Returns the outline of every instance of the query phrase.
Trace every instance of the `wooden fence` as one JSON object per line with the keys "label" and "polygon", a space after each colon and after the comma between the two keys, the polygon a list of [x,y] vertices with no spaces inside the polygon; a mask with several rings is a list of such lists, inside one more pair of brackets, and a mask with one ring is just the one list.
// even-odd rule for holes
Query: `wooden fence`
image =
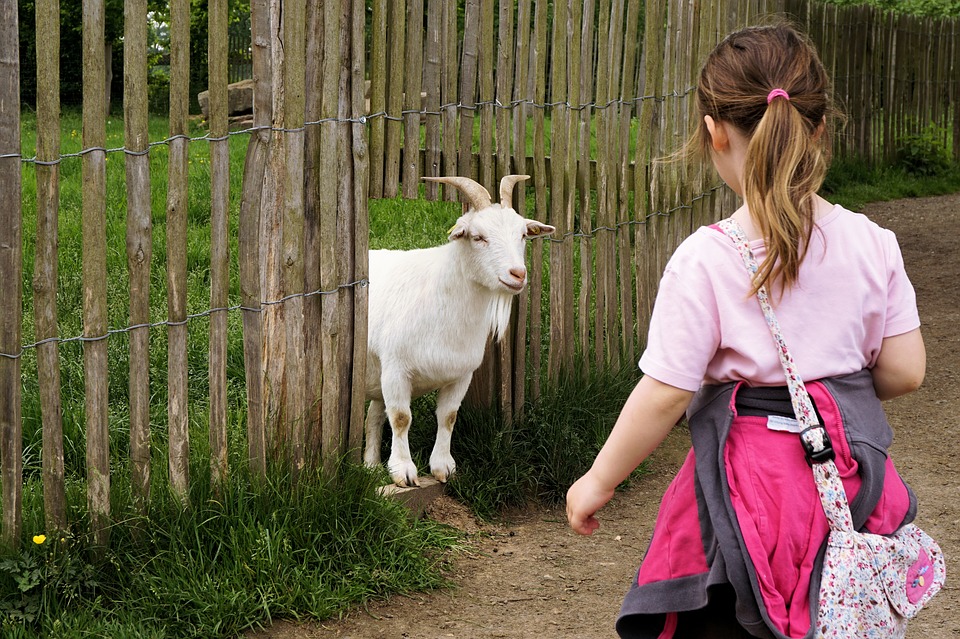
{"label": "wooden fence", "polygon": [[[87,504],[97,544],[107,544],[110,518],[107,344],[113,332],[129,332],[130,482],[140,509],[150,501],[151,455],[149,353],[152,327],[167,331],[169,482],[185,500],[190,483],[185,304],[187,167],[191,143],[210,144],[211,242],[209,362],[211,476],[219,482],[227,475],[227,313],[242,314],[246,401],[246,454],[253,475],[264,475],[270,459],[284,458],[293,472],[318,464],[329,470],[343,454],[360,450],[366,329],[367,202],[370,197],[456,198],[419,178],[426,175],[472,176],[492,190],[504,173],[531,174],[532,204],[515,197],[520,212],[557,226],[555,237],[532,242],[530,292],[520,297],[511,333],[488,355],[472,392],[472,401],[497,405],[507,419],[560,376],[629,365],[639,355],[660,273],[672,250],[697,226],[715,220],[737,204],[715,176],[685,164],[652,162],[676,149],[691,131],[694,77],[703,56],[726,32],[785,10],[812,34],[831,70],[851,123],[837,142],[841,153],[889,159],[900,137],[935,122],[952,141],[954,157],[960,157],[957,22],[908,19],[862,9],[841,10],[792,0],[605,0],[327,1],[250,2],[255,110],[243,172],[237,257],[228,255],[227,0],[209,0],[210,117],[208,135],[198,141],[187,138],[189,1],[171,1],[170,131],[167,140],[150,142],[147,129],[145,0],[124,3],[124,149],[127,195],[128,327],[110,330],[106,322],[105,111],[103,100],[103,2],[84,4],[83,209],[83,336],[60,337],[57,326],[57,238],[59,166],[70,159],[60,151],[57,0],[37,0],[38,133],[35,157],[21,156],[16,1],[0,0],[0,199],[18,204],[22,166],[36,171],[38,224],[33,285],[35,344],[21,340],[22,261],[19,205],[0,211],[0,285],[7,304],[0,320],[0,432],[4,542],[16,545],[22,533],[21,355],[36,348],[43,426],[43,489],[47,528],[67,526],[58,349],[65,340],[84,342]],[[167,317],[152,324],[149,311],[152,238],[150,189],[158,180],[166,184]],[[169,146],[168,175],[150,175],[148,156],[157,143]],[[240,304],[229,307],[230,259],[239,262]]]}

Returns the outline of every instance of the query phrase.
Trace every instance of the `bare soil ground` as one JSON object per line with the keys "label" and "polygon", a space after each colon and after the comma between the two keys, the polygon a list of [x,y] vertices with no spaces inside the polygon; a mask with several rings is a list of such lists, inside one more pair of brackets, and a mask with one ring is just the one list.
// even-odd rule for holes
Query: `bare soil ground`
{"label": "bare soil ground", "polygon": [[[622,492],[600,513],[601,529],[590,538],[577,536],[567,528],[563,509],[541,509],[510,514],[502,523],[481,525],[458,503],[444,496],[433,503],[427,515],[464,530],[471,549],[453,559],[453,589],[390,598],[350,612],[344,619],[321,623],[278,622],[268,629],[251,635],[249,639],[405,638],[426,639],[445,638],[468,639],[550,637],[565,639],[614,638],[613,623],[621,601],[648,544],[660,497],[689,448],[689,434],[678,427],[651,458],[651,473]],[[939,541],[947,557],[948,584],[935,601],[912,622],[907,636],[912,639],[946,639],[960,636],[960,453],[960,195],[875,203],[862,211],[898,235],[909,274],[916,289],[929,360],[926,381],[917,393],[887,403],[887,413],[896,434],[892,454],[897,467],[919,497],[920,507],[917,523]]]}

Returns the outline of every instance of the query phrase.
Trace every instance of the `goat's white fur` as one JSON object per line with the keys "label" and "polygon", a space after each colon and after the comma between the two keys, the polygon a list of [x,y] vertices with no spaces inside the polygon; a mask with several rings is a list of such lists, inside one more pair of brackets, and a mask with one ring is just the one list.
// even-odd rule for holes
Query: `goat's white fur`
{"label": "goat's white fur", "polygon": [[525,238],[553,233],[554,227],[523,218],[510,207],[509,193],[516,182],[529,176],[506,176],[501,183],[502,204],[491,203],[483,187],[467,178],[437,178],[459,188],[469,200],[469,210],[457,220],[445,245],[408,251],[380,250],[369,252],[369,311],[366,395],[370,402],[365,424],[366,440],[364,460],[368,466],[379,465],[383,421],[386,416],[392,429],[392,443],[388,467],[392,480],[400,486],[419,485],[417,469],[411,458],[407,436],[411,420],[410,399],[438,389],[436,413],[438,430],[430,461],[431,472],[438,480],[446,482],[456,469],[449,449],[457,412],[475,371],[480,366],[489,336],[502,340],[508,326],[513,299],[526,285]]}

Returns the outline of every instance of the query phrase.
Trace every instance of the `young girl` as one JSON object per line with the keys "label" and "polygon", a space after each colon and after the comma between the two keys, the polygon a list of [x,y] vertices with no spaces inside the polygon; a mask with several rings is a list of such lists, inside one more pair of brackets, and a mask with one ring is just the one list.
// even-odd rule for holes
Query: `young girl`
{"label": "young girl", "polygon": [[662,501],[650,546],[623,604],[616,628],[622,637],[810,637],[827,526],[805,454],[791,421],[793,414],[778,354],[755,295],[760,286],[767,287],[788,346],[831,438],[857,527],[881,534],[891,533],[914,518],[917,501],[885,455],[892,436],[879,402],[917,389],[925,374],[925,356],[915,298],[895,236],[867,219],[817,196],[828,165],[829,142],[825,124],[830,111],[828,78],[813,46],[791,26],[746,28],[727,37],[709,56],[699,78],[697,98],[701,124],[691,143],[708,152],[720,176],[745,202],[732,216],[740,224],[761,267],[752,279],[732,241],[715,226],[700,228],[677,248],[662,277],[640,366],[644,373],[590,470],[568,490],[567,515],[572,530],[590,536],[600,525],[595,515],[622,482],[661,442],[686,411],[693,447]]}

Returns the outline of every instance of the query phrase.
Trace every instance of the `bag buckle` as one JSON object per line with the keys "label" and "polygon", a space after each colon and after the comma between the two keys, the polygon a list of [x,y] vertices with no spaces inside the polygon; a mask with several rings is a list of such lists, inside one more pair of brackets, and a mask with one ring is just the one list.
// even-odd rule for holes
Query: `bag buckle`
{"label": "bag buckle", "polygon": [[[807,428],[800,432],[800,439],[806,454],[806,458],[808,465],[824,463],[835,459],[836,455],[832,445],[831,437],[822,425],[818,424]],[[818,451],[814,449],[814,444],[805,437],[806,433],[818,429],[822,431],[823,443],[823,448]]]}

